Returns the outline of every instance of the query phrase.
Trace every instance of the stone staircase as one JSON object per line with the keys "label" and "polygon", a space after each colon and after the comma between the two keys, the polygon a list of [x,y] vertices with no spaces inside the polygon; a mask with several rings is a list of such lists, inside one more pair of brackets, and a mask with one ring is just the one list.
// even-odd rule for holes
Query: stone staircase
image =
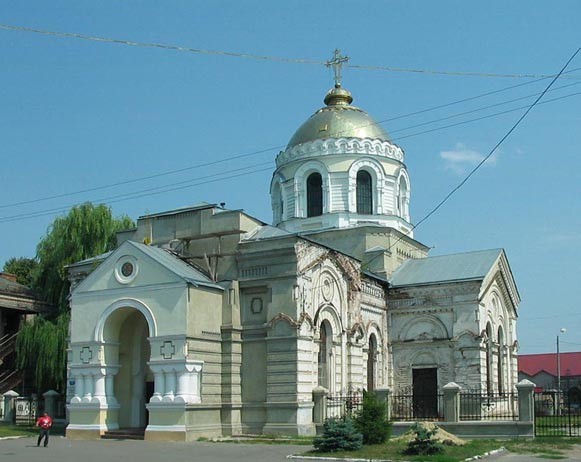
{"label": "stone staircase", "polygon": [[101,437],[101,439],[116,440],[144,440],[145,428],[127,428],[123,429],[109,431],[105,432]]}

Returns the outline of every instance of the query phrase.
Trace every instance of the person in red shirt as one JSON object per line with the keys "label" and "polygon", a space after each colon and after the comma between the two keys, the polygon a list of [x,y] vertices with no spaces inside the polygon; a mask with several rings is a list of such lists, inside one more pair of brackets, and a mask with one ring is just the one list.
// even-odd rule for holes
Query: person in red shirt
{"label": "person in red shirt", "polygon": [[37,447],[39,446],[43,438],[45,438],[44,443],[44,447],[47,447],[49,439],[50,427],[51,429],[53,421],[51,417],[45,412],[43,416],[39,417],[36,423],[36,426],[40,427],[40,432],[37,443]]}

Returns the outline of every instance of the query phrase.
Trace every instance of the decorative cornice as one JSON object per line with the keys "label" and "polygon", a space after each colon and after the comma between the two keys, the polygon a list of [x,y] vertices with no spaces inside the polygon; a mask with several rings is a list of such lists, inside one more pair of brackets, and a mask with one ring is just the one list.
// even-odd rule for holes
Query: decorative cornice
{"label": "decorative cornice", "polygon": [[402,162],[404,161],[404,151],[399,147],[389,142],[375,139],[363,138],[330,138],[332,139],[317,140],[300,144],[279,153],[276,159],[277,168],[292,161],[328,155],[341,154],[366,154],[389,158]]}

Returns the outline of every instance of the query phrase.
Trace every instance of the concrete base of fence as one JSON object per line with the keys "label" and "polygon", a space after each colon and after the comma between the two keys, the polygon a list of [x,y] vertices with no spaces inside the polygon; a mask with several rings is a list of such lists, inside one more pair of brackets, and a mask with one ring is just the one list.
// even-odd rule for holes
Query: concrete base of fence
{"label": "concrete base of fence", "polygon": [[[530,421],[467,421],[465,422],[433,422],[444,430],[461,438],[471,439],[490,438],[510,439],[517,438],[534,439],[534,423]],[[415,422],[393,422],[392,435],[397,436],[404,434]]]}

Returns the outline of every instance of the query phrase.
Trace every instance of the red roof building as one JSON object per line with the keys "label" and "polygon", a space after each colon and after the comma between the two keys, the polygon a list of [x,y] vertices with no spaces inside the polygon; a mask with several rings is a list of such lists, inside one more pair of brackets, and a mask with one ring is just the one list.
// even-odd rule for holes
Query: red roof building
{"label": "red roof building", "polygon": [[[557,353],[549,353],[544,354],[519,355],[518,362],[519,371],[531,377],[537,375],[539,372],[544,371],[553,376],[557,376]],[[569,353],[560,353],[561,375],[563,377],[567,375],[572,376],[581,376],[581,352],[573,352]]]}
{"label": "red roof building", "polygon": [[[557,388],[558,360],[556,353],[519,355],[518,360],[519,380],[527,379],[533,382],[537,387],[537,391],[549,390]],[[560,353],[561,385],[563,389],[581,388],[581,352]]]}

